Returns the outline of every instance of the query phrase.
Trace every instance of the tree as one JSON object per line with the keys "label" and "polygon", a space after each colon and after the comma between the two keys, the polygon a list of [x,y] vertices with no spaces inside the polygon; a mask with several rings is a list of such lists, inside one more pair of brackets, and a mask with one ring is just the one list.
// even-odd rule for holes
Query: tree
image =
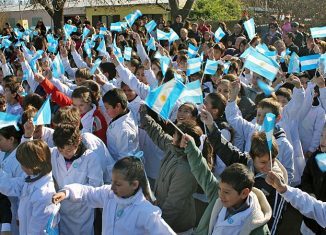
{"label": "tree", "polygon": [[197,0],[194,6],[194,10],[192,11],[191,16],[194,18],[202,18],[206,20],[226,21],[237,20],[242,17],[241,16],[242,8],[242,4],[240,0]]}
{"label": "tree", "polygon": [[169,4],[171,12],[171,15],[172,19],[175,19],[177,15],[181,15],[183,19],[189,18],[188,17],[189,15],[195,2],[195,0],[187,0],[184,6],[180,10],[179,4],[179,0],[169,0]]}

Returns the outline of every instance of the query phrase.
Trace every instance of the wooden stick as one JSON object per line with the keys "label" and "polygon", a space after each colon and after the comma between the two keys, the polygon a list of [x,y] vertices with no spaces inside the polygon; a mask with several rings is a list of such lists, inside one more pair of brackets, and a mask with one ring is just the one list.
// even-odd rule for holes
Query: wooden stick
{"label": "wooden stick", "polygon": [[179,132],[183,135],[185,134],[175,125],[177,124],[174,124],[169,118],[168,120]]}

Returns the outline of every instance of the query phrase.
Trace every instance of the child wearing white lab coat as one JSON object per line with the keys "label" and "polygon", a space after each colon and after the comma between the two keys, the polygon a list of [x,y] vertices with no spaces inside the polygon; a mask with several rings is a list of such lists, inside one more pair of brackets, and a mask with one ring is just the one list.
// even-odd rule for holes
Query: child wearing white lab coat
{"label": "child wearing white lab coat", "polygon": [[43,140],[33,140],[21,144],[17,149],[16,156],[24,172],[28,175],[26,178],[22,177],[12,177],[3,170],[0,171],[0,192],[6,195],[19,197],[18,217],[19,221],[19,235],[37,235],[44,234],[44,230],[51,215],[54,209],[54,204],[51,203],[51,198],[55,190],[53,178],[52,179],[51,154],[49,148]]}
{"label": "child wearing white lab coat", "polygon": [[144,234],[163,235],[175,234],[172,230],[161,217],[161,210],[157,207],[152,205],[150,201],[149,187],[146,178],[143,166],[140,160],[134,157],[126,157],[116,162],[113,169],[112,176],[112,185],[106,185],[96,188],[88,186],[77,184],[66,185],[61,191],[53,196],[53,200],[56,204],[66,198],[70,201],[83,203],[93,208],[103,208],[102,227],[102,235],[114,234],[119,235],[140,235]]}
{"label": "child wearing white lab coat", "polygon": [[[0,170],[3,170],[8,176],[13,178],[26,176],[25,175],[21,168],[19,163],[16,158],[16,154],[17,146],[19,145],[22,134],[21,131],[17,131],[14,126],[8,126],[0,129]],[[11,230],[12,234],[17,235],[19,234],[17,223],[18,200],[17,196],[11,196],[7,198],[9,198],[11,205],[12,220],[11,225]]]}

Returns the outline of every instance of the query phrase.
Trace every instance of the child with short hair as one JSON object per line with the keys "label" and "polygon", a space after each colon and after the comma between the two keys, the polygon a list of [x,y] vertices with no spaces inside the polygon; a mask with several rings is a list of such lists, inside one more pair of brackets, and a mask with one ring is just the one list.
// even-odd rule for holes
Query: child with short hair
{"label": "child with short hair", "polygon": [[34,141],[23,142],[17,149],[17,154],[16,152],[17,159],[23,170],[27,175],[25,179],[22,177],[12,177],[4,170],[0,170],[0,192],[1,192],[9,196],[19,197],[18,217],[19,221],[19,234],[23,235],[36,234],[43,234],[47,223],[51,215],[55,208],[51,202],[51,198],[55,190],[54,182],[52,177],[51,154],[48,145],[42,140],[32,140]]}
{"label": "child with short hair", "polygon": [[107,146],[110,153],[115,160],[118,160],[122,158],[131,154],[135,154],[139,151],[138,127],[137,123],[133,115],[128,108],[128,101],[126,96],[124,92],[120,89],[115,88],[108,91],[103,97],[103,101],[106,108],[108,114],[112,119],[107,130]]}
{"label": "child with short hair", "polygon": [[186,134],[182,138],[181,145],[187,155],[191,171],[194,176],[203,189],[208,198],[209,204],[196,229],[194,234],[221,234],[225,235],[238,234],[269,234],[267,223],[271,216],[271,209],[265,196],[260,190],[253,187],[255,181],[253,173],[245,166],[239,163],[232,164],[224,170],[220,177],[220,182],[216,179],[209,169],[206,160],[202,157],[202,153],[196,146],[193,138]]}
{"label": "child with short hair", "polygon": [[117,161],[113,167],[112,178],[113,178],[112,185],[106,185],[96,188],[78,184],[74,184],[66,185],[61,191],[53,196],[53,202],[57,203],[65,199],[74,202],[82,202],[93,208],[103,208],[103,219],[102,234],[117,234],[134,235],[151,234],[164,235],[175,234],[172,230],[161,217],[161,211],[158,207],[151,205],[151,199],[149,190],[149,186],[146,179],[144,168],[140,160],[134,157],[126,157]]}
{"label": "child with short hair", "polygon": [[20,115],[22,112],[22,108],[19,102],[20,97],[19,95],[19,91],[21,87],[20,83],[16,81],[17,80],[13,77],[12,79],[12,76],[8,76],[6,77],[5,77],[3,82],[5,101],[6,99],[6,112],[15,115]]}

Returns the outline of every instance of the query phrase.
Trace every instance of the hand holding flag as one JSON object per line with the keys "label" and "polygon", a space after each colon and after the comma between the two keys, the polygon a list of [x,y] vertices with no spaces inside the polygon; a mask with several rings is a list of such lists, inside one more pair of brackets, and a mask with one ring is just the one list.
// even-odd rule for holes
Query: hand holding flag
{"label": "hand holding flag", "polygon": [[273,137],[275,125],[275,118],[276,118],[275,114],[271,113],[267,113],[265,116],[263,126],[265,131],[266,137],[267,142],[270,153],[271,170],[272,170],[273,164],[271,151],[272,149]]}

